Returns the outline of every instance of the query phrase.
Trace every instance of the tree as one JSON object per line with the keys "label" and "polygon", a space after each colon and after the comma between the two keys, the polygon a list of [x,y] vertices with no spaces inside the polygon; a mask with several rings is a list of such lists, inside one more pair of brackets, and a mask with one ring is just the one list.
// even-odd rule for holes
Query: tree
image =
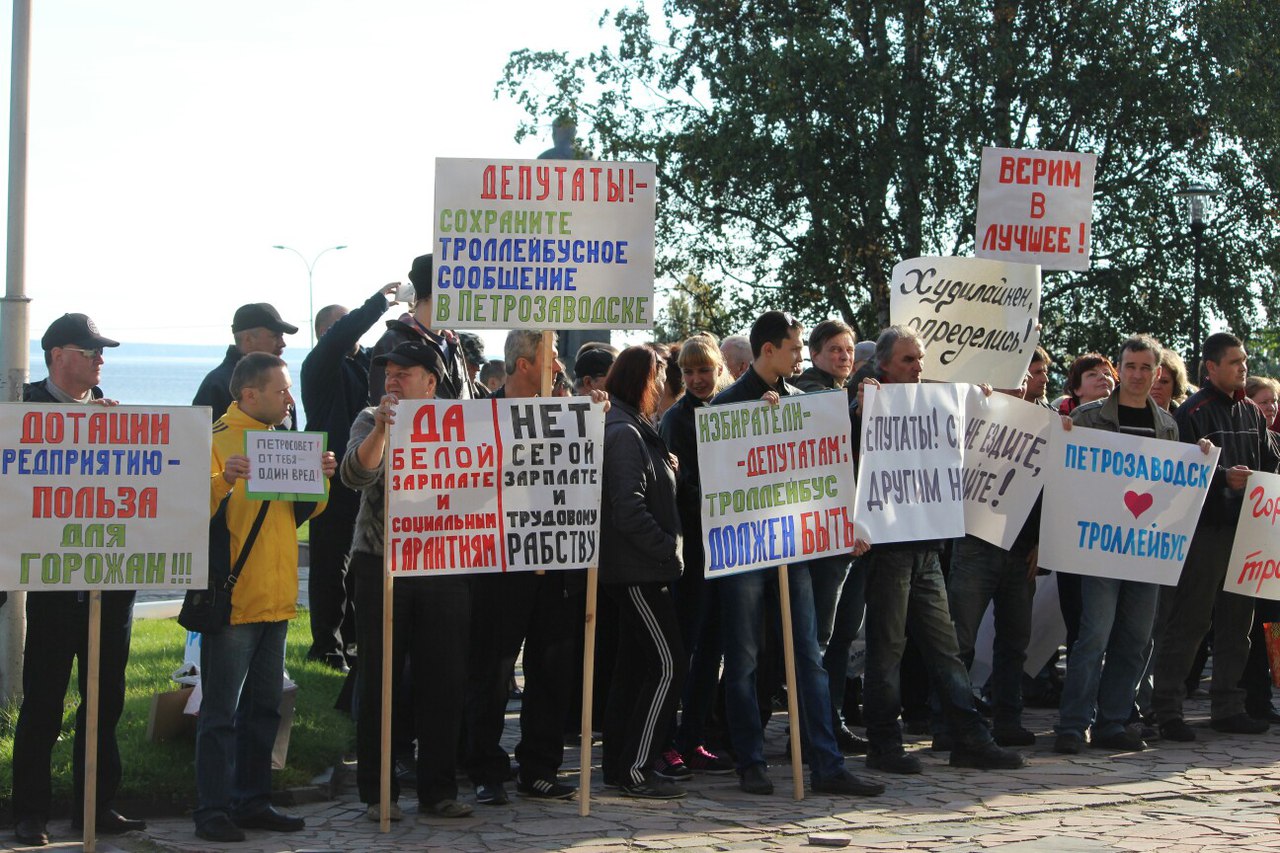
{"label": "tree", "polygon": [[659,39],[643,4],[606,18],[617,40],[586,57],[525,50],[512,54],[497,89],[524,106],[530,118],[516,133],[523,139],[544,115],[573,112],[602,159],[645,159],[657,163],[659,179],[658,273],[677,281],[694,271],[707,283],[745,294],[731,309],[740,329],[763,307],[787,308],[810,322],[835,312],[868,337],[888,322],[888,276],[894,262],[925,254],[972,254],[979,156],[982,145],[1098,153],[1092,269],[1081,273],[1045,273],[1042,315],[1046,344],[1057,354],[1113,349],[1124,333],[1148,329],[1185,351],[1189,345],[1190,239],[1172,194],[1190,183],[1207,183],[1222,193],[1206,232],[1207,317],[1246,336],[1275,312],[1280,284],[1280,138],[1277,0],[1017,2],[818,0],[665,0],[665,37]]}
{"label": "tree", "polygon": [[721,288],[708,285],[695,275],[690,274],[670,290],[665,308],[660,310],[654,331],[655,340],[666,342],[681,341],[701,331],[710,332],[721,339],[735,333],[736,329],[730,312],[724,304],[724,295]]}

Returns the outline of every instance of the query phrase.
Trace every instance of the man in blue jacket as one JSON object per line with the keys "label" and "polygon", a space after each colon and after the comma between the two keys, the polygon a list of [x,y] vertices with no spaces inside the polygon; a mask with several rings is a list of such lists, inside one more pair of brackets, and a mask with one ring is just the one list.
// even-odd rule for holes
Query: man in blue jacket
{"label": "man in blue jacket", "polygon": [[[339,462],[347,446],[352,422],[366,405],[371,354],[358,342],[385,313],[400,283],[391,283],[372,295],[361,307],[352,312],[340,305],[325,306],[315,316],[316,345],[304,359],[301,370],[302,400],[307,418],[306,430],[325,432]],[[347,574],[347,557],[359,504],[359,495],[336,480],[332,481],[328,509],[310,523],[310,561],[308,587],[312,641],[308,656],[341,671],[348,668],[344,649],[355,641],[354,618],[354,587]]]}

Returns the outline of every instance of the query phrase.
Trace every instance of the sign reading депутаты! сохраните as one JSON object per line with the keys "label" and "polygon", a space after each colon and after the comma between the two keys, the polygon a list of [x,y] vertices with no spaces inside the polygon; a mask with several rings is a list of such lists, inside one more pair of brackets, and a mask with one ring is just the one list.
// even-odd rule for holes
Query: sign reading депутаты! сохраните
{"label": "sign reading \u0434\u0435\u043f\u0443\u0442\u0430\u0442\u044b! \u0441\u043e\u0445\u0440\u0430\u043d\u0438\u0442\u0435", "polygon": [[1206,455],[1197,445],[1078,427],[1071,430],[1052,428],[1045,463],[1045,479],[1039,548],[1039,566],[1069,573],[1176,586],[1220,452],[1216,446]]}
{"label": "sign reading \u0434\u0435\u043f\u0443\u0442\u0430\u0442\u044b! \u0441\u043e\u0445\u0440\u0430\u043d\u0438\u0442\u0435", "polygon": [[5,534],[0,539],[0,589],[28,591],[170,589],[202,588],[207,584],[211,426],[207,407],[152,407],[44,404],[0,404],[0,506]]}
{"label": "sign reading \u0434\u0435\u043f\u0443\u0442\u0430\u0442\u044b! \u0441\u043e\u0445\u0440\u0430\u043d\u0438\u0442\u0435", "polygon": [[655,166],[649,163],[441,158],[436,159],[433,310],[436,325],[445,328],[651,329],[654,321],[653,290],[655,193]]}
{"label": "sign reading \u0434\u0435\u043f\u0443\u0442\u0430\u0442\u044b! \u0441\u043e\u0445\u0440\u0430\u043d\u0438\u0442\u0435", "polygon": [[390,433],[390,459],[387,489],[387,570],[394,575],[427,574],[436,575],[588,568],[596,565],[599,546],[600,470],[604,423],[603,406],[583,398],[400,401]]}
{"label": "sign reading \u0434\u0435\u043f\u0443\u0442\u0430\u0442\u044b! \u0441\u043e\u0445\u0440\u0430\u043d\u0438\u0442\u0435", "polygon": [[696,410],[696,439],[703,490],[701,509],[707,578],[724,576],[853,549],[854,529],[850,515],[854,478],[849,440],[848,397],[843,391],[785,397],[777,406],[761,401],[702,407]]}

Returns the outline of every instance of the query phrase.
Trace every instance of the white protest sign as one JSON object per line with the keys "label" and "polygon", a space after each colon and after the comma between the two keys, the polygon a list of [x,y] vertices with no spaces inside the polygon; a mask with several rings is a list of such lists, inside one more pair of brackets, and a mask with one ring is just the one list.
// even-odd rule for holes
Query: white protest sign
{"label": "white protest sign", "polygon": [[978,257],[1037,264],[1048,270],[1085,270],[1090,264],[1092,202],[1097,158],[1094,154],[983,147],[976,219],[976,253]]}
{"label": "white protest sign", "polygon": [[1204,455],[1197,445],[1135,436],[1078,426],[1069,431],[1058,428],[1051,430],[1046,460],[1039,556],[1040,566],[1069,573],[1176,586],[1220,451],[1216,448]]}
{"label": "white protest sign", "polygon": [[29,591],[170,589],[179,592],[207,586],[211,428],[207,408],[76,405],[0,404],[0,506],[5,534],[0,540],[0,589]]}
{"label": "white protest sign", "polygon": [[1238,521],[1235,537],[1224,584],[1225,591],[1258,598],[1280,600],[1280,528],[1276,525],[1280,517],[1280,475],[1255,471],[1250,474],[1245,490],[1245,498]]}
{"label": "white protest sign", "polygon": [[650,329],[654,321],[653,299],[656,168],[652,163],[622,162],[437,158],[435,179],[434,324],[443,328]]}
{"label": "white protest sign", "polygon": [[328,435],[322,432],[295,432],[284,430],[247,430],[245,434],[245,452],[250,461],[250,477],[246,484],[246,497],[257,500],[280,500],[304,502],[320,502],[326,497],[326,480],[321,466]]}
{"label": "white protest sign", "polygon": [[393,574],[453,574],[585,568],[596,565],[599,543],[600,466],[604,421],[603,407],[586,398],[520,399],[491,398],[471,401],[400,401],[390,435],[390,468],[387,495],[388,531],[387,568]]}
{"label": "white protest sign", "polygon": [[1040,270],[1034,265],[968,258],[924,257],[900,262],[893,268],[890,289],[890,315],[892,324],[908,326],[920,336],[929,355],[929,380],[948,382],[988,383],[998,388],[1018,388],[1040,337],[1037,330],[1040,301]]}
{"label": "white protest sign", "polygon": [[957,384],[894,384],[865,388],[855,509],[856,526],[865,533],[873,547],[878,544],[960,537],[965,533],[965,513],[963,499],[963,390]]}
{"label": "white protest sign", "polygon": [[965,532],[1007,550],[1011,548],[1023,526],[1041,490],[1046,447],[1050,429],[1059,423],[1059,416],[1047,409],[997,391],[988,397],[977,386],[969,386],[965,403],[964,482]]}
{"label": "white protest sign", "polygon": [[777,407],[761,401],[702,407],[695,410],[699,470],[715,474],[704,477],[701,510],[707,579],[853,550],[854,529],[848,514],[855,481],[849,439],[848,396],[841,391],[784,397]]}

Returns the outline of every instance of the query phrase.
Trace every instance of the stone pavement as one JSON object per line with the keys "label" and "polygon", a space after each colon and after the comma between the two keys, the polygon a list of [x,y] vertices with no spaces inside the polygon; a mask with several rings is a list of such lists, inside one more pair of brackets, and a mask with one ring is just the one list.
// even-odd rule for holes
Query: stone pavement
{"label": "stone pavement", "polygon": [[[570,849],[584,853],[631,850],[737,851],[813,851],[812,834],[831,834],[860,850],[975,851],[989,849],[1067,853],[1158,850],[1162,853],[1280,849],[1280,805],[1273,790],[1280,772],[1280,732],[1254,737],[1219,735],[1206,727],[1207,701],[1201,697],[1188,702],[1188,719],[1197,724],[1198,741],[1188,744],[1161,743],[1142,753],[1116,754],[1091,749],[1076,757],[1053,754],[1051,727],[1056,712],[1028,709],[1026,723],[1041,735],[1025,769],[993,773],[953,769],[920,738],[914,743],[927,768],[922,776],[902,777],[867,772],[860,758],[849,759],[852,770],[885,781],[887,794],[871,799],[810,796],[799,802],[792,801],[789,766],[785,761],[785,715],[776,715],[768,727],[766,751],[777,793],[767,798],[740,793],[734,777],[696,777],[685,800],[661,803],[626,799],[600,787],[598,745],[593,752],[593,792],[590,817],[579,817],[577,801],[545,802],[514,797],[511,806],[477,806],[475,816],[460,821],[417,817],[411,796],[403,799],[408,817],[385,835],[363,817],[363,809],[349,787],[332,800],[293,808],[307,817],[307,830],[289,836],[250,831],[247,843],[214,846],[194,838],[189,818],[149,819],[149,833],[99,840],[103,853],[220,850],[271,853],[278,851],[549,851]],[[51,824],[56,849],[75,849],[66,820]],[[578,768],[578,750],[566,750],[566,770]],[[462,783],[462,800],[471,800],[470,785]]]}

